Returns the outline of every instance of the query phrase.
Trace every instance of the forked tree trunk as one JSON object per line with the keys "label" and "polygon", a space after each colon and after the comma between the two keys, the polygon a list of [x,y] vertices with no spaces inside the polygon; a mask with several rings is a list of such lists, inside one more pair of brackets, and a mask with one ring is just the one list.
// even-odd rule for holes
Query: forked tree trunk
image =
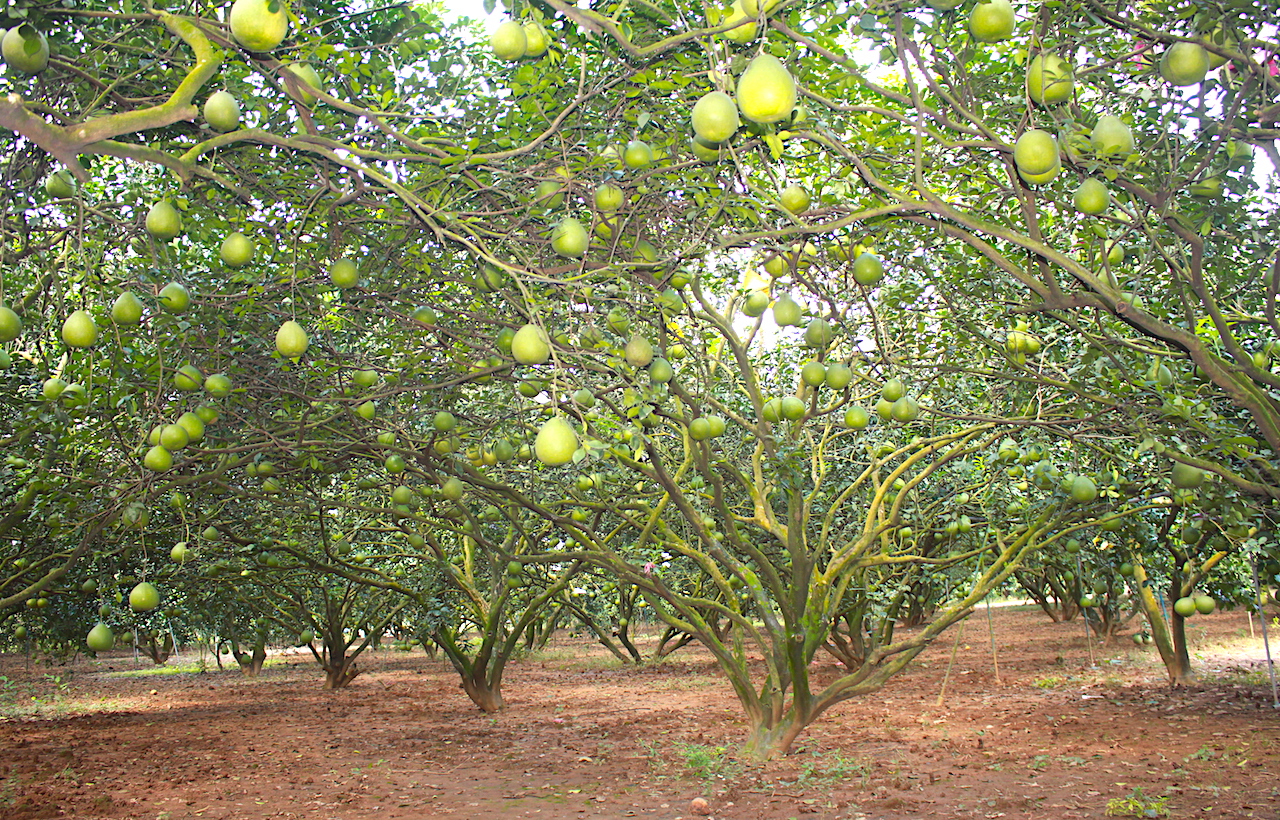
{"label": "forked tree trunk", "polygon": [[329,690],[335,690],[343,688],[351,682],[360,672],[354,659],[341,659],[336,663],[332,663],[325,667],[325,678],[324,689]]}
{"label": "forked tree trunk", "polygon": [[1133,579],[1138,591],[1137,599],[1150,628],[1152,639],[1164,663],[1172,687],[1189,685],[1192,681],[1192,671],[1186,644],[1184,619],[1176,613],[1172,613],[1172,630],[1166,619],[1152,589],[1144,567],[1135,560]]}
{"label": "forked tree trunk", "polygon": [[239,645],[233,638],[231,642],[232,653],[243,675],[255,678],[262,670],[266,657],[265,636],[255,642],[251,652],[242,652]]}

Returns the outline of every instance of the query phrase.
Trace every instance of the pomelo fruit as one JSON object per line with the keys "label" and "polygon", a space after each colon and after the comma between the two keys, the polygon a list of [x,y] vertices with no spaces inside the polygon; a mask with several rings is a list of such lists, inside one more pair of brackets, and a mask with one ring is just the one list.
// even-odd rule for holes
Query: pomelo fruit
{"label": "pomelo fruit", "polygon": [[580,221],[572,217],[566,217],[556,224],[551,234],[551,244],[554,250],[561,255],[571,258],[579,258],[585,254],[589,243],[589,236]]}
{"label": "pomelo fruit", "polygon": [[1162,56],[1159,65],[1160,75],[1173,86],[1186,86],[1198,84],[1204,80],[1210,67],[1209,54],[1203,46],[1190,42],[1177,42],[1168,47]]}
{"label": "pomelo fruit", "polygon": [[0,42],[0,50],[7,65],[21,72],[34,75],[47,69],[49,58],[49,48],[46,36],[29,23],[23,23],[7,31]]}
{"label": "pomelo fruit", "polygon": [[710,144],[717,144],[730,139],[736,132],[740,125],[738,106],[729,95],[722,91],[713,91],[706,94],[695,103],[691,115],[693,129],[697,137]]}
{"label": "pomelo fruit", "polygon": [[286,358],[297,358],[305,353],[309,345],[309,340],[305,331],[296,320],[288,320],[278,329],[275,340],[277,351]]}
{"label": "pomelo fruit", "polygon": [[779,59],[767,53],[754,58],[739,78],[736,91],[738,107],[743,117],[755,123],[764,124],[779,122],[790,117],[795,106],[797,95],[795,80]]}
{"label": "pomelo fruit", "polygon": [[853,276],[856,282],[866,287],[874,286],[883,278],[884,272],[883,263],[877,255],[870,253],[860,253],[854,261]]}
{"label": "pomelo fruit", "polygon": [[1037,55],[1029,62],[1026,80],[1026,89],[1029,98],[1039,105],[1051,105],[1064,102],[1071,97],[1074,87],[1074,75],[1071,65],[1059,55],[1042,53]]}
{"label": "pomelo fruit", "polygon": [[85,348],[93,346],[96,342],[98,337],[98,329],[92,317],[86,310],[78,309],[70,314],[64,322],[61,331],[62,340],[70,347],[79,348]]}
{"label": "pomelo fruit", "polygon": [[1028,175],[1040,175],[1050,170],[1060,161],[1056,140],[1049,132],[1039,129],[1029,129],[1022,134],[1015,143],[1013,157],[1018,170]]}
{"label": "pomelo fruit", "polygon": [[103,652],[108,651],[114,647],[115,639],[113,631],[104,623],[98,623],[89,632],[86,637],[86,645],[92,650],[96,652]]}
{"label": "pomelo fruit", "polygon": [[55,171],[46,178],[44,185],[45,191],[50,197],[58,199],[70,198],[75,195],[76,185],[74,178],[66,168]]}
{"label": "pomelo fruit", "polygon": [[1104,183],[1092,176],[1084,180],[1073,195],[1073,204],[1080,212],[1090,215],[1100,215],[1106,212],[1110,203],[1110,192]]}
{"label": "pomelo fruit", "polygon": [[810,209],[811,198],[807,190],[799,185],[789,185],[780,192],[780,203],[785,210],[794,215],[801,215]]}
{"label": "pomelo fruit", "polygon": [[350,259],[343,258],[334,261],[330,266],[328,272],[331,283],[337,287],[345,289],[353,287],[357,284],[359,273],[357,265]]}
{"label": "pomelo fruit", "polygon": [[170,282],[161,289],[158,295],[161,306],[166,311],[177,314],[185,312],[189,308],[191,300],[190,294],[187,288],[178,282]]}
{"label": "pomelo fruit", "polygon": [[113,322],[120,324],[135,325],[140,323],[143,315],[143,305],[140,299],[130,291],[123,291],[113,303],[110,313]]}
{"label": "pomelo fruit", "polygon": [[1015,20],[1014,11],[1009,0],[979,0],[972,10],[969,20],[969,29],[974,38],[980,42],[995,43],[1009,38],[1013,32]]}
{"label": "pomelo fruit", "polygon": [[160,200],[151,206],[145,219],[145,227],[149,234],[158,241],[167,242],[182,233],[183,228],[181,218],[177,210],[167,200]]}
{"label": "pomelo fruit", "polygon": [[288,33],[288,10],[283,0],[234,0],[229,17],[229,22],[232,34],[236,41],[252,52],[266,52],[278,47]]}
{"label": "pomelo fruit", "polygon": [[0,343],[12,341],[22,334],[23,324],[16,312],[6,305],[0,305]]}
{"label": "pomelo fruit", "polygon": [[233,232],[224,239],[220,247],[220,257],[223,263],[233,268],[239,268],[249,263],[253,258],[255,250],[254,243],[241,232]]}
{"label": "pomelo fruit", "polygon": [[543,424],[536,436],[534,446],[536,457],[547,466],[559,466],[569,463],[578,446],[577,434],[569,424],[560,416],[556,416]]}
{"label": "pomelo fruit", "polygon": [[550,357],[550,345],[546,332],[540,327],[531,323],[523,326],[514,336],[511,346],[511,352],[516,361],[522,364],[540,364],[546,362]]}
{"label": "pomelo fruit", "polygon": [[203,108],[203,114],[206,121],[214,131],[227,132],[234,130],[239,127],[240,115],[240,108],[237,100],[232,94],[224,90],[215,92],[208,97]]}
{"label": "pomelo fruit", "polygon": [[506,61],[516,61],[525,57],[528,51],[528,37],[524,27],[519,21],[509,20],[498,25],[490,37],[490,46],[494,54],[498,59]]}
{"label": "pomelo fruit", "polygon": [[1122,159],[1132,153],[1134,149],[1134,139],[1131,129],[1121,120],[1117,117],[1112,115],[1103,115],[1098,120],[1091,133],[1090,140],[1091,146],[1094,152],[1101,157]]}
{"label": "pomelo fruit", "polygon": [[773,309],[773,317],[776,324],[780,326],[798,326],[802,318],[802,306],[792,298],[789,294],[785,293],[774,302]]}

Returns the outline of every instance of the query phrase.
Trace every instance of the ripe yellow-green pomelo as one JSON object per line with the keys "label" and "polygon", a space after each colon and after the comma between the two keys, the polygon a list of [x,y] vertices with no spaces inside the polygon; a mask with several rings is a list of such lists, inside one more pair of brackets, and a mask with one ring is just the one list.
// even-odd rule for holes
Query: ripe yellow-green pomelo
{"label": "ripe yellow-green pomelo", "polygon": [[73,312],[64,322],[62,329],[62,339],[69,347],[82,348],[91,347],[97,342],[98,330],[94,321],[87,311],[80,309]]}
{"label": "ripe yellow-green pomelo", "polygon": [[628,364],[634,367],[647,367],[653,360],[655,353],[652,345],[647,338],[637,333],[631,337],[624,349],[624,357]]}
{"label": "ripe yellow-green pomelo", "polygon": [[155,472],[163,472],[168,470],[172,467],[173,459],[171,452],[161,445],[157,444],[149,449],[144,457],[143,463],[146,468]]}
{"label": "ripe yellow-green pomelo", "polygon": [[822,363],[815,361],[810,361],[804,365],[801,371],[801,379],[807,386],[816,387],[820,386],[826,381],[826,368]]}
{"label": "ripe yellow-green pomelo", "polygon": [[185,392],[193,392],[202,388],[204,377],[200,370],[190,363],[186,363],[179,367],[173,378],[173,384],[179,390]]}
{"label": "ripe yellow-green pomelo", "polygon": [[721,23],[732,27],[721,33],[723,37],[737,43],[745,45],[755,40],[758,32],[758,21],[756,17],[747,13],[742,6],[742,0],[735,0]]}
{"label": "ripe yellow-green pomelo", "polygon": [[135,325],[140,323],[143,313],[143,305],[140,299],[130,291],[123,291],[113,303],[110,314],[113,322],[126,325]]}
{"label": "ripe yellow-green pomelo", "polygon": [[267,52],[278,46],[284,39],[288,31],[288,13],[284,0],[235,0],[230,13],[229,21],[232,34],[236,41],[252,52]]}
{"label": "ripe yellow-green pomelo", "polygon": [[176,282],[169,282],[159,293],[159,300],[163,309],[172,313],[183,313],[189,308],[191,299],[189,292],[185,286]]}
{"label": "ripe yellow-green pomelo", "polygon": [[183,413],[175,423],[187,432],[189,442],[197,442],[203,439],[205,430],[205,423],[193,412],[189,411]]}
{"label": "ripe yellow-green pomelo", "polygon": [[799,420],[805,414],[805,404],[801,399],[795,396],[785,396],[781,401],[779,408],[779,413],[782,418],[792,421]]}
{"label": "ripe yellow-green pomelo", "polygon": [[446,411],[438,411],[433,418],[433,426],[436,431],[446,433],[454,431],[457,426],[456,418],[450,413]]}
{"label": "ripe yellow-green pomelo", "polygon": [[1083,213],[1091,215],[1101,215],[1108,209],[1110,201],[1110,194],[1106,185],[1096,178],[1089,177],[1083,181],[1073,196],[1073,203],[1077,209]]}
{"label": "ripe yellow-green pomelo", "polygon": [[738,107],[743,117],[755,123],[764,124],[779,122],[790,117],[795,106],[797,95],[795,80],[787,69],[776,57],[766,53],[754,58],[740,77],[736,89]]}
{"label": "ripe yellow-green pomelo", "polygon": [[316,70],[308,63],[296,62],[282,66],[282,71],[291,73],[298,80],[298,99],[305,106],[309,108],[313,106],[317,99],[313,92],[322,90],[322,82]]}
{"label": "ripe yellow-green pomelo", "polygon": [[764,14],[769,14],[782,0],[741,0],[741,4],[744,11],[751,16],[756,17],[760,15],[762,6]]}
{"label": "ripe yellow-green pomelo", "polygon": [[707,143],[695,135],[690,140],[689,145],[691,151],[698,160],[705,162],[718,162],[723,156],[723,152],[721,147],[717,144]]}
{"label": "ripe yellow-green pomelo", "polygon": [[696,441],[702,441],[712,437],[711,425],[708,419],[704,417],[700,417],[692,420],[688,427],[690,438]]}
{"label": "ripe yellow-green pomelo", "polygon": [[278,330],[275,338],[277,351],[286,358],[296,358],[302,356],[308,348],[309,340],[305,331],[296,320],[286,320]]}
{"label": "ripe yellow-green pomelo", "polygon": [[1183,618],[1187,618],[1193,616],[1197,611],[1193,597],[1188,596],[1177,599],[1174,603],[1173,608],[1176,613]]}
{"label": "ripe yellow-green pomelo", "polygon": [[1046,171],[1039,174],[1032,174],[1018,168],[1018,174],[1021,179],[1029,185],[1034,185],[1045,184],[1053,180],[1061,170],[1062,166],[1059,159]]}
{"label": "ripe yellow-green pomelo", "polygon": [[742,310],[744,314],[750,317],[757,317],[763,314],[769,305],[769,297],[764,291],[753,291],[744,301]]}
{"label": "ripe yellow-green pomelo", "polygon": [[1081,476],[1077,475],[1072,480],[1069,489],[1069,493],[1073,501],[1077,503],[1090,503],[1096,500],[1098,493],[1095,482],[1087,476]]}
{"label": "ripe yellow-green pomelo", "polygon": [[359,273],[357,266],[352,260],[344,258],[337,260],[330,265],[328,273],[332,284],[340,288],[351,288],[357,284]]}
{"label": "ripe yellow-green pomelo", "polygon": [[6,305],[0,305],[0,343],[7,342],[14,340],[22,333],[23,325],[19,316],[10,308]]}
{"label": "ripe yellow-green pomelo", "polygon": [[547,32],[536,20],[527,20],[523,25],[526,37],[526,47],[525,56],[534,58],[542,56],[548,49],[550,40]]}
{"label": "ripe yellow-green pomelo", "polygon": [[1210,596],[1204,595],[1194,596],[1195,607],[1198,614],[1211,614],[1216,608],[1216,600]]}
{"label": "ripe yellow-green pomelo", "polygon": [[1013,157],[1018,170],[1029,175],[1039,175],[1051,170],[1059,161],[1056,139],[1049,132],[1039,129],[1029,129],[1022,134],[1015,143]]}
{"label": "ripe yellow-green pomelo", "polygon": [[893,402],[890,408],[890,414],[893,420],[903,423],[907,423],[916,420],[920,413],[919,405],[911,398],[907,396],[903,396]]}
{"label": "ripe yellow-green pomelo", "polygon": [[214,130],[225,133],[234,130],[239,126],[240,114],[240,107],[235,97],[227,91],[217,91],[209,96],[203,108],[203,114],[206,121]]}
{"label": "ripe yellow-green pomelo", "polygon": [[776,324],[780,326],[798,326],[802,319],[802,306],[789,295],[785,293],[775,301],[773,308],[773,317]]}
{"label": "ripe yellow-green pomelo", "polygon": [[92,650],[96,652],[103,652],[108,651],[114,647],[115,637],[111,629],[104,623],[98,623],[89,632],[86,637],[86,645]]}
{"label": "ripe yellow-green pomelo", "polygon": [[204,390],[211,396],[217,398],[224,398],[230,394],[233,386],[232,380],[224,374],[219,373],[217,374],[212,374],[204,380]]}
{"label": "ripe yellow-green pomelo", "polygon": [[881,395],[884,400],[889,402],[893,402],[905,396],[905,385],[901,379],[895,377],[886,381],[882,387]]}
{"label": "ripe yellow-green pomelo", "polygon": [[75,180],[67,169],[61,169],[54,172],[47,177],[44,184],[45,191],[51,197],[59,199],[69,198],[75,195]]}
{"label": "ripe yellow-green pomelo", "polygon": [[149,234],[158,241],[167,242],[182,233],[183,229],[181,218],[177,210],[167,201],[162,200],[155,203],[149,210],[145,220],[145,227]]}
{"label": "ripe yellow-green pomelo", "polygon": [[1134,139],[1131,129],[1121,120],[1117,117],[1112,115],[1102,115],[1092,130],[1090,141],[1092,149],[1099,157],[1123,159],[1134,151]]}
{"label": "ripe yellow-green pomelo", "polygon": [[765,421],[773,422],[777,422],[781,420],[781,399],[775,397],[765,401],[762,407],[762,416]]}
{"label": "ripe yellow-green pomelo", "polygon": [[220,247],[220,259],[228,266],[234,268],[240,268],[252,261],[255,251],[254,242],[240,232],[233,232],[224,239]]}
{"label": "ripe yellow-green pomelo", "polygon": [[977,41],[989,43],[998,42],[1009,38],[1013,32],[1015,20],[1013,8],[1009,0],[980,0],[971,12],[969,23],[970,32]]}
{"label": "ripe yellow-green pomelo", "polygon": [[46,36],[27,22],[7,31],[0,42],[0,50],[7,65],[26,74],[38,74],[47,68],[49,57],[49,48]]}
{"label": "ripe yellow-green pomelo", "polygon": [[810,196],[806,189],[798,185],[790,185],[783,189],[780,195],[780,202],[785,210],[795,215],[801,215],[809,209],[811,202]]}
{"label": "ripe yellow-green pomelo", "polygon": [[651,146],[646,142],[639,140],[631,140],[625,147],[623,154],[623,163],[628,169],[641,170],[649,167],[653,164],[655,157]]}
{"label": "ripe yellow-green pomelo", "polygon": [[524,27],[519,21],[509,20],[499,24],[490,37],[490,45],[494,54],[498,59],[506,61],[515,61],[524,58],[528,51],[528,38]]}
{"label": "ripe yellow-green pomelo", "polygon": [[844,425],[852,429],[864,429],[869,423],[869,415],[865,409],[859,406],[849,407],[844,414]]}
{"label": "ripe yellow-green pomelo", "polygon": [[883,278],[884,272],[883,263],[877,255],[870,253],[863,253],[858,255],[854,262],[853,275],[856,282],[867,287],[874,286]]}
{"label": "ripe yellow-green pomelo", "polygon": [[1074,87],[1074,75],[1071,65],[1058,55],[1041,53],[1036,55],[1029,63],[1026,79],[1026,89],[1029,98],[1039,105],[1051,105],[1064,102],[1071,97]]}
{"label": "ripe yellow-green pomelo", "polygon": [[154,610],[160,604],[160,594],[156,587],[148,582],[141,582],[132,589],[129,595],[130,606],[134,611],[143,612]]}
{"label": "ripe yellow-green pomelo", "polygon": [[674,376],[674,371],[668,360],[662,357],[654,357],[649,365],[648,370],[650,382],[653,384],[665,384],[671,381]]}
{"label": "ripe yellow-green pomelo", "polygon": [[46,380],[42,383],[41,396],[48,401],[56,400],[67,388],[67,384],[63,379],[54,377]]}
{"label": "ripe yellow-green pomelo", "polygon": [[531,323],[525,325],[517,331],[512,341],[511,350],[513,358],[521,364],[538,364],[545,363],[550,357],[550,345],[546,332],[540,327]]}
{"label": "ripe yellow-green pomelo", "polygon": [[185,428],[177,424],[169,424],[162,427],[159,439],[159,444],[172,453],[185,447],[190,441],[190,437]]}
{"label": "ripe yellow-green pomelo", "polygon": [[830,345],[833,339],[834,331],[830,323],[826,319],[818,317],[812,320],[806,327],[804,338],[804,342],[807,347],[820,350],[824,349]]}
{"label": "ripe yellow-green pomelo", "polygon": [[1170,46],[1163,54],[1159,64],[1160,75],[1173,86],[1186,86],[1198,84],[1204,80],[1210,67],[1209,54],[1203,46],[1189,42],[1178,42]]}
{"label": "ripe yellow-green pomelo", "polygon": [[842,390],[850,385],[853,379],[853,372],[850,367],[842,363],[833,363],[826,368],[826,376],[825,380],[828,387],[837,390]]}
{"label": "ripe yellow-green pomelo", "polygon": [[1180,489],[1194,489],[1199,487],[1204,483],[1206,476],[1205,471],[1192,465],[1174,461],[1172,469],[1171,484]]}
{"label": "ripe yellow-green pomelo", "polygon": [[[1219,24],[1211,31],[1201,36],[1201,41],[1206,44],[1228,49],[1237,49],[1239,45],[1238,39],[1229,33]],[[1207,49],[1210,70],[1219,68],[1228,62],[1228,58]]]}
{"label": "ripe yellow-green pomelo", "polygon": [[578,446],[578,437],[572,427],[560,416],[556,416],[544,423],[537,434],[534,447],[536,456],[540,461],[548,466],[560,466],[570,462]]}
{"label": "ripe yellow-green pomelo", "polygon": [[1189,186],[1188,190],[1191,195],[1202,198],[1216,198],[1222,195],[1223,191],[1222,177],[1218,175],[1210,175],[1194,182]]}
{"label": "ripe yellow-green pomelo", "polygon": [[696,135],[707,143],[714,144],[723,142],[734,136],[740,125],[738,106],[729,95],[722,91],[712,91],[700,98],[693,108],[691,116],[693,129]]}
{"label": "ripe yellow-green pomelo", "polygon": [[552,232],[551,243],[554,250],[561,255],[572,258],[579,258],[584,255],[589,243],[589,236],[580,221],[572,217],[566,217],[556,224]]}
{"label": "ripe yellow-green pomelo", "polygon": [[615,185],[606,183],[597,187],[593,195],[593,199],[596,209],[605,213],[611,213],[617,211],[625,201],[625,195],[622,189]]}

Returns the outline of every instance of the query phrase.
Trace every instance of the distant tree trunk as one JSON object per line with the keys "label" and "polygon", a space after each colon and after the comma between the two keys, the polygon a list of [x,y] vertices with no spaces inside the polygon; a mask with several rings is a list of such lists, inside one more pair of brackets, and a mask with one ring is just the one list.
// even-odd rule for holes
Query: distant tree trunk
{"label": "distant tree trunk", "polygon": [[266,635],[258,635],[250,652],[243,652],[234,637],[231,641],[232,654],[237,662],[242,673],[250,677],[256,677],[262,670],[266,657]]}
{"label": "distant tree trunk", "polygon": [[140,644],[143,651],[152,660],[155,665],[164,665],[171,656],[175,647],[171,633],[166,633],[158,643],[156,636],[149,633]]}
{"label": "distant tree trunk", "polygon": [[694,634],[684,631],[678,630],[673,627],[668,627],[661,637],[654,655],[654,659],[662,659],[687,645],[694,640]]}

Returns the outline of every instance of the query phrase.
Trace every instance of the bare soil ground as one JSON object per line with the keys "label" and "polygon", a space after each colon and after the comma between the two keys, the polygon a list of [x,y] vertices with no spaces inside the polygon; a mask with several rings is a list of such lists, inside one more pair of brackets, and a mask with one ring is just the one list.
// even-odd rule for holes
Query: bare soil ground
{"label": "bare soil ground", "polygon": [[[361,661],[366,670],[346,691],[322,692],[320,671],[304,657],[286,655],[254,680],[230,671],[160,673],[124,654],[60,667],[7,655],[0,664],[0,818],[144,818],[148,820],[294,818],[653,818],[689,820],[700,796],[714,818],[894,820],[909,818],[1095,818],[1125,816],[1280,818],[1280,711],[1272,708],[1260,636],[1251,639],[1245,613],[1219,613],[1193,620],[1191,630],[1201,685],[1170,691],[1153,651],[1124,640],[1089,650],[1081,623],[1052,624],[1038,610],[1007,608],[992,612],[998,677],[985,612],[980,611],[876,696],[842,704],[818,720],[787,758],[765,764],[748,763],[733,754],[745,731],[736,702],[704,652],[688,648],[661,665],[622,667],[592,644],[565,636],[550,649],[515,663],[506,677],[507,711],[492,717],[473,709],[444,660],[382,651]],[[195,653],[170,662],[173,669],[194,669]]]}

